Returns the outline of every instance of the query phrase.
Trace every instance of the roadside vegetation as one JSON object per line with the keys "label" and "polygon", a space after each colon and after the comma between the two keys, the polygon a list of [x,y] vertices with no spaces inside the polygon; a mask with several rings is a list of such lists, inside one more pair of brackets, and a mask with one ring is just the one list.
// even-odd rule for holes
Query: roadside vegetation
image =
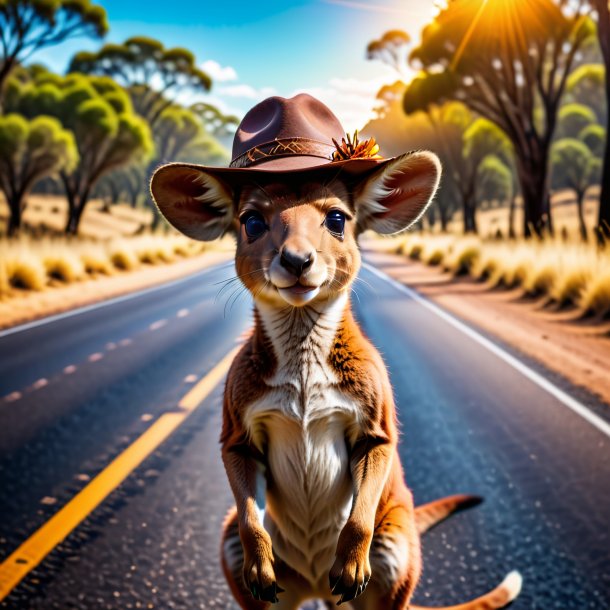
{"label": "roadside vegetation", "polygon": [[519,290],[523,296],[541,299],[545,306],[559,309],[576,308],[582,316],[602,320],[610,318],[610,250],[599,248],[591,244],[549,238],[542,240],[506,240],[482,239],[476,236],[424,234],[407,234],[396,245],[396,252],[416,261],[439,268],[455,277],[468,276],[479,282],[484,282],[489,289],[506,290]]}
{"label": "roadside vegetation", "polygon": [[46,289],[88,280],[111,276],[140,269],[145,266],[164,265],[197,256],[219,246],[191,240],[180,235],[149,234],[139,236],[119,237],[102,241],[82,238],[78,239],[65,237],[47,237],[35,239],[25,236],[9,240],[0,240],[0,299],[5,300],[28,291],[42,291]]}

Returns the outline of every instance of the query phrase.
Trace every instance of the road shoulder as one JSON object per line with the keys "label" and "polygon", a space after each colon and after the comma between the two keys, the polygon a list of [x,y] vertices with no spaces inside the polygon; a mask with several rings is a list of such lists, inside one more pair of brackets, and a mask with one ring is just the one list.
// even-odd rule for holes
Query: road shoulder
{"label": "road shoulder", "polygon": [[552,312],[542,307],[540,302],[521,299],[518,291],[487,290],[485,285],[467,278],[457,279],[437,268],[431,268],[402,256],[367,247],[365,251],[365,260],[393,278],[405,284],[462,319],[540,363],[546,368],[559,374],[575,385],[584,388],[605,403],[610,405],[610,387],[608,383],[608,371],[610,367],[610,335],[608,325],[591,325],[575,319],[571,312]]}

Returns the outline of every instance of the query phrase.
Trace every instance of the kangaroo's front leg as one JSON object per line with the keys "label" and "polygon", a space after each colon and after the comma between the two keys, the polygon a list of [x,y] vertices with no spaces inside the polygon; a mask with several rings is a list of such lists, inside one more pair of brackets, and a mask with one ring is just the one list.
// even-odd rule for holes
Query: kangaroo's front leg
{"label": "kangaroo's front leg", "polygon": [[354,498],[350,515],[339,537],[336,553],[336,558],[329,575],[330,586],[333,594],[341,596],[339,603],[352,600],[365,590],[371,575],[369,553],[374,531],[376,511],[389,474],[394,447],[390,440],[382,437],[364,437],[353,446],[350,463],[354,489]]}
{"label": "kangaroo's front leg", "polygon": [[243,572],[244,581],[254,599],[273,603],[278,601],[277,593],[282,591],[277,585],[275,573],[271,539],[260,521],[256,501],[258,465],[251,448],[247,442],[234,441],[230,439],[223,443],[222,455],[224,464],[236,502],[238,527],[244,555]]}

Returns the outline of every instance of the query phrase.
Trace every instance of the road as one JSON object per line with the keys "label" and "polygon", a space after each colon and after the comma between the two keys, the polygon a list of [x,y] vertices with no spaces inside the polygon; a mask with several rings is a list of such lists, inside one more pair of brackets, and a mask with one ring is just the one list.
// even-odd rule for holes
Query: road
{"label": "road", "polygon": [[[365,268],[357,285],[354,308],[365,331],[382,352],[393,380],[402,433],[400,448],[408,482],[419,504],[458,491],[485,496],[482,506],[456,516],[427,535],[424,542],[424,573],[415,601],[425,605],[457,603],[486,590],[513,568],[522,571],[525,589],[513,609],[609,610],[610,602],[610,440],[606,434],[482,344],[379,275]],[[0,337],[0,431],[0,563],[4,560],[158,420],[177,411],[182,399],[237,343],[252,321],[247,295],[231,294],[233,283],[216,299],[232,269],[217,267],[170,285]],[[219,530],[231,498],[221,462],[218,443],[222,388],[220,383],[179,427],[0,603],[0,609],[234,608],[218,565]]]}

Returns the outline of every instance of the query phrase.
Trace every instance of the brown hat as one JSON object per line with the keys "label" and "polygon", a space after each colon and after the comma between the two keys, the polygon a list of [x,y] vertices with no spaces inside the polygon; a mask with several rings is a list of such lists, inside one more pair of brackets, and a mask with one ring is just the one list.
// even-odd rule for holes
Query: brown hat
{"label": "brown hat", "polygon": [[320,174],[357,181],[360,205],[359,226],[367,226],[380,233],[394,233],[407,227],[423,213],[437,187],[441,171],[438,159],[430,153],[422,152],[409,153],[389,159],[383,159],[377,155],[378,148],[373,139],[362,142],[347,136],[335,115],[321,102],[306,94],[300,94],[292,98],[271,97],[258,104],[246,114],[236,132],[231,163],[228,168],[210,167],[196,164],[172,163],[158,167],[151,180],[151,192],[160,211],[175,228],[195,239],[210,240],[226,233],[234,219],[233,196],[240,184],[266,175],[271,177],[310,176],[317,179]]}
{"label": "brown hat", "polygon": [[232,152],[232,160],[227,168],[202,166],[198,164],[176,163],[168,164],[174,168],[181,167],[195,169],[204,169],[211,174],[220,177],[226,182],[242,179],[255,172],[301,172],[309,170],[333,171],[340,168],[350,174],[360,174],[391,160],[378,157],[374,138],[363,142],[353,141],[346,133],[338,119],[326,105],[309,95],[303,93],[291,98],[269,97],[252,108],[244,117],[235,134]]}

